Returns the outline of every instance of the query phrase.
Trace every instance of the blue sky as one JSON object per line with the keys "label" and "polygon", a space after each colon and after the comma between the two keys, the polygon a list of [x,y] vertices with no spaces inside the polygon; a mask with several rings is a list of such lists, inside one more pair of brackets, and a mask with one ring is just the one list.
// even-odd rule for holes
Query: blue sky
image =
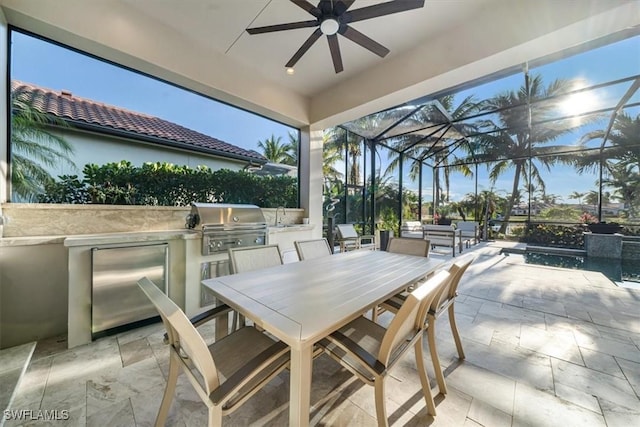
{"label": "blue sky", "polygon": [[[541,75],[545,87],[557,79],[581,79],[587,87],[626,78],[640,74],[640,35],[614,43],[536,66],[533,59],[529,65],[529,76]],[[546,193],[560,196],[562,202],[577,204],[577,200],[567,197],[574,192],[585,192],[597,190],[597,173],[586,173],[579,176],[572,167],[557,165],[549,172],[543,167],[539,167],[546,185]],[[631,82],[622,82],[612,86],[608,86],[594,92],[593,96],[578,96],[571,100],[564,102],[559,114],[564,116],[614,107],[631,85]],[[524,83],[524,66],[520,70],[495,80],[459,91],[455,96],[456,104],[473,93],[477,100],[486,99],[507,90],[517,91]],[[584,125],[575,131],[554,141],[552,145],[576,145],[581,137],[589,131],[606,128],[610,116],[606,116],[595,123]],[[468,193],[475,192],[475,180],[464,178],[459,174],[453,173],[450,194],[452,200],[458,200]],[[493,189],[500,193],[511,193],[514,172],[511,168],[499,178]],[[485,166],[479,166],[479,191],[492,189]],[[404,185],[417,191],[417,184],[410,183],[408,177],[404,176]],[[634,116],[640,114],[640,107],[629,108],[626,112]],[[628,103],[640,103],[640,92],[636,92]],[[428,187],[423,190],[423,197],[431,197],[431,178]],[[597,148],[601,141],[594,141],[588,146]],[[521,188],[524,183],[520,180]],[[382,162],[386,161],[385,155]]]}
{"label": "blue sky", "polygon": [[122,68],[100,61],[92,59],[67,49],[18,32],[12,32],[12,78],[56,90],[70,90],[73,95],[159,117],[219,139],[237,146],[258,151],[257,142],[271,136],[282,137],[282,141],[289,142],[288,131],[298,132],[295,129],[236,108],[231,108],[227,105]]}
{"label": "blue sky", "polygon": [[[157,116],[241,147],[258,151],[257,143],[273,135],[288,141],[288,133],[294,129],[250,113],[104,62],[93,59],[56,45],[13,31],[12,42],[12,78],[57,90],[65,89],[78,96],[124,108]],[[536,67],[530,66],[530,75],[541,74],[546,85],[558,78],[570,79],[581,78],[590,86],[640,74],[640,35],[619,42]],[[597,189],[594,175],[578,176],[573,169],[566,167],[555,167],[552,174],[544,171],[548,193],[562,196],[564,202],[576,203],[567,196],[575,191],[584,192]],[[506,77],[460,91],[455,97],[459,101],[472,92],[480,99],[487,98],[505,90],[517,90],[523,83],[523,73],[521,69]],[[625,83],[614,87],[608,87],[598,94],[598,104],[596,108],[615,105],[630,83]],[[451,190],[452,200],[458,200],[466,194],[474,191],[475,181],[454,174]],[[501,176],[494,189],[510,193],[513,180],[513,170]],[[557,141],[557,145],[573,145],[583,133],[590,129],[584,128]],[[479,190],[489,189],[486,170],[480,167]],[[582,99],[570,108],[586,107],[591,100]],[[405,177],[404,186],[417,190],[417,185]],[[431,185],[425,182],[424,197],[431,194]],[[636,93],[631,102],[640,102],[640,93]],[[640,108],[634,108],[633,114],[640,114]],[[382,156],[383,168],[387,156]],[[415,94],[418,99],[426,94]],[[601,122],[595,128],[604,128]]]}

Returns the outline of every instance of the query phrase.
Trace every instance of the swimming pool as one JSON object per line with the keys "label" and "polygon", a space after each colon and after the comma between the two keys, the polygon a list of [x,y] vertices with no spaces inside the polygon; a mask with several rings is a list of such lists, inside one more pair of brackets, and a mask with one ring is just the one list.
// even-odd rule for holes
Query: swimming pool
{"label": "swimming pool", "polygon": [[620,287],[640,288],[640,262],[633,260],[620,260],[604,258],[597,258],[575,255],[554,254],[529,251],[523,253],[519,253],[527,264],[540,265],[565,268],[600,272]]}

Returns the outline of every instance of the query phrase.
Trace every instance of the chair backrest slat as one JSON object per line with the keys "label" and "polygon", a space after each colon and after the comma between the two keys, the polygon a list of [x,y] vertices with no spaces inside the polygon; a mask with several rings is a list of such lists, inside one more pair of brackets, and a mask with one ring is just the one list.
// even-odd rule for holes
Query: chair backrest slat
{"label": "chair backrest slat", "polygon": [[430,244],[429,240],[413,238],[400,238],[394,237],[389,240],[387,247],[387,252],[410,255],[428,257],[429,254]]}
{"label": "chair backrest slat", "polygon": [[283,264],[278,244],[271,245],[257,246],[242,248],[233,248],[228,250],[230,263],[230,271],[233,273],[242,273],[261,269]]}
{"label": "chair backrest slat", "polygon": [[202,337],[191,323],[182,310],[150,280],[145,277],[138,281],[138,285],[157,309],[168,333],[169,343],[178,354],[186,354],[204,379],[205,393],[209,394],[219,386],[219,379],[217,369],[206,344]]}
{"label": "chair backrest slat", "polygon": [[318,258],[326,256],[330,256],[332,254],[327,239],[323,238],[321,239],[317,239],[301,241],[295,241],[294,244],[300,260],[304,260]]}
{"label": "chair backrest slat", "polygon": [[386,366],[399,345],[404,343],[407,337],[414,334],[423,328],[428,308],[441,287],[450,281],[450,272],[445,271],[441,271],[410,293],[389,325],[382,341],[377,359]]}

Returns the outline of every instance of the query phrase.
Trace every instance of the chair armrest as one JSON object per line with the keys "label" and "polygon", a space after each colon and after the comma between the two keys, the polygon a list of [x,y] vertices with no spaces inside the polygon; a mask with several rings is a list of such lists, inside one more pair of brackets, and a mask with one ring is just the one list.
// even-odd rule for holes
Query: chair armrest
{"label": "chair armrest", "polygon": [[[231,307],[225,304],[222,304],[202,313],[195,316],[188,320],[196,327],[198,327],[218,317],[226,314],[232,311]],[[164,344],[168,344],[168,335],[166,332],[163,336],[163,340]]]}
{"label": "chair armrest", "polygon": [[380,306],[388,310],[389,310],[393,311],[397,313],[400,309],[406,297],[400,294],[397,294],[380,304]]}
{"label": "chair armrest", "polygon": [[376,241],[375,235],[362,235],[357,238],[357,245],[359,248],[362,244],[362,241],[369,241],[372,243],[371,244],[375,245],[375,239]]}
{"label": "chair armrest", "polygon": [[321,340],[319,344],[325,348],[333,344],[339,347],[358,358],[364,365],[368,367],[374,372],[380,375],[385,372],[386,366],[384,365],[372,355],[365,350],[355,342],[339,331],[335,331],[328,337]]}
{"label": "chair armrest", "polygon": [[223,315],[228,313],[232,311],[231,307],[225,304],[222,304],[202,313],[191,318],[190,321],[195,327],[201,326],[203,324],[215,318]]}
{"label": "chair armrest", "polygon": [[278,341],[273,344],[253,358],[245,365],[233,374],[221,385],[210,394],[210,398],[214,404],[218,404],[231,394],[235,394],[239,389],[249,382],[255,377],[251,374],[267,367],[271,364],[277,362],[279,358],[283,358],[282,363],[278,364],[274,367],[274,372],[289,363],[290,359],[289,357],[284,358],[289,351],[289,347],[285,343]]}

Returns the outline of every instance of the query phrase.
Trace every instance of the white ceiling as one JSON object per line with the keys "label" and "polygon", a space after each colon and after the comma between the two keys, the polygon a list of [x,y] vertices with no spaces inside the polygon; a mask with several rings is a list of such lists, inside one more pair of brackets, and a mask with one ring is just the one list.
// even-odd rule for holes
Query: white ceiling
{"label": "white ceiling", "polygon": [[[335,74],[325,36],[318,40],[296,65],[296,74],[286,75],[284,65],[315,28],[300,29],[250,36],[245,28],[313,19],[311,15],[287,0],[0,0],[5,20],[11,24],[178,84],[293,125],[311,124],[319,127],[338,124],[503,69],[640,24],[640,1],[629,0],[427,0],[423,8],[353,23],[353,27],[390,49],[390,53],[383,59],[339,35],[344,71]],[[356,0],[351,9],[384,2],[380,0]]]}
{"label": "white ceiling", "polygon": [[[285,64],[316,28],[297,29],[257,35],[247,34],[246,28],[309,20],[314,19],[312,15],[287,0],[226,0],[195,2],[186,2],[193,7],[182,8],[174,1],[140,0],[121,0],[129,5],[183,34],[193,42],[226,55],[267,78],[306,96],[312,96],[339,82],[344,81],[399,54],[417,46],[447,28],[454,27],[475,15],[492,0],[427,1],[426,7],[354,23],[353,27],[388,48],[391,52],[383,59],[345,38],[339,35],[339,42],[345,70],[337,75],[334,71],[326,37],[319,39],[296,64],[296,74],[292,76],[285,74]],[[356,0],[350,10],[385,2],[389,0]]]}

